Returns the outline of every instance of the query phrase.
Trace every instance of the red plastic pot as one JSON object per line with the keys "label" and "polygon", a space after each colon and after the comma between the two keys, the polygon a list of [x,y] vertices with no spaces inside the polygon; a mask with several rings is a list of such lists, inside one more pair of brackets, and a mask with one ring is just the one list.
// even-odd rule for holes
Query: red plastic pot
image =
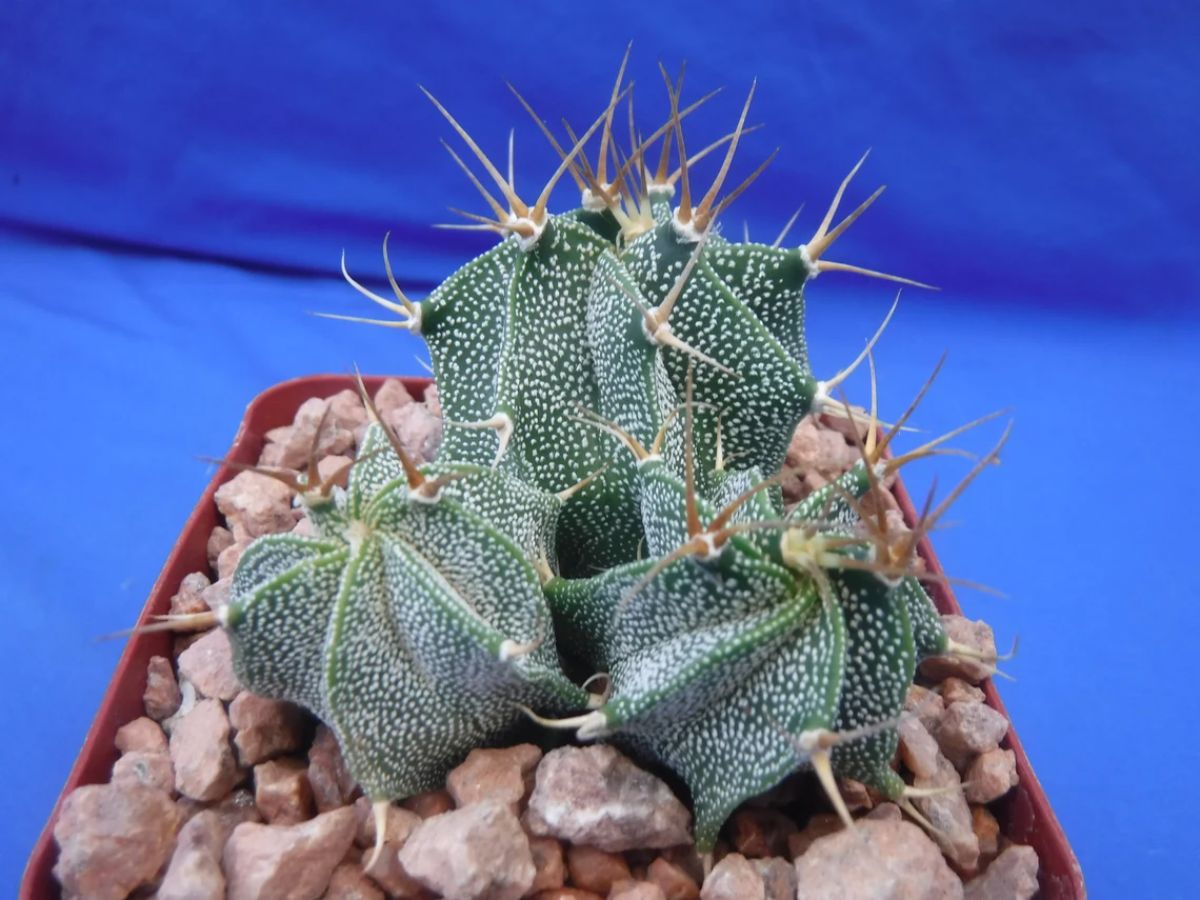
{"label": "red plastic pot", "polygon": [[[172,637],[164,632],[135,635],[127,645],[82,748],[28,862],[19,894],[20,900],[50,900],[61,895],[52,871],[56,852],[52,831],[64,798],[79,785],[106,783],[118,754],[114,744],[117,727],[143,715],[142,701],[148,662],[153,655],[170,656]],[[1086,896],[1081,869],[1038,781],[1014,729],[1010,728],[1003,746],[1015,752],[1020,781],[1018,787],[993,806],[1004,833],[1014,841],[1034,847],[1040,859],[1040,897],[1044,900],[1081,900]],[[300,405],[310,397],[328,397],[354,385],[345,375],[315,375],[287,381],[266,390],[249,404],[227,458],[233,462],[255,463],[270,429],[291,424]],[[237,473],[232,467],[223,464],[202,494],[154,585],[137,625],[149,624],[154,616],[166,613],[182,579],[191,572],[207,570],[207,539],[219,520],[213,496],[218,487]],[[941,584],[931,584],[930,592],[942,613],[962,613],[953,593]],[[918,518],[903,484],[897,480],[893,492],[909,524]],[[420,377],[400,378],[414,398],[421,398],[431,379]],[[930,543],[923,539],[919,549],[931,573],[943,572]],[[991,679],[984,686],[988,704],[1007,715]],[[383,383],[383,375],[364,378],[372,393]]]}

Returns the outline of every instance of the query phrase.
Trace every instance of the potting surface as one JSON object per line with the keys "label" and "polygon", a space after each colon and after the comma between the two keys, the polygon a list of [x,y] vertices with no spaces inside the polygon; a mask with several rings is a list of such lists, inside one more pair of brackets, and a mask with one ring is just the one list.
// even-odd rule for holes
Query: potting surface
{"label": "potting surface", "polygon": [[[987,474],[962,500],[956,515],[963,525],[936,535],[937,550],[949,572],[1001,586],[1009,600],[961,593],[966,612],[989,619],[1002,642],[1019,632],[1022,650],[1008,668],[1020,680],[1002,686],[1004,702],[1098,896],[1185,896],[1192,880],[1179,767],[1161,762],[1167,746],[1184,769],[1198,746],[1185,668],[1197,623],[1186,580],[1178,576],[1178,518],[1196,507],[1195,480],[1161,473],[1196,436],[1191,419],[1179,420],[1179,403],[1200,389],[1193,322],[1079,321],[1046,313],[964,305],[924,296],[907,298],[878,354],[884,413],[901,409],[944,347],[952,354],[922,413],[920,426],[932,432],[999,405],[1016,406],[1017,427],[1003,465]],[[247,401],[265,386],[309,370],[421,372],[419,343],[397,333],[315,320],[306,310],[359,311],[354,298],[338,279],[295,279],[198,262],[155,260],[9,236],[0,253],[0,325],[7,350],[0,358],[10,421],[19,424],[5,445],[10,509],[0,546],[10,617],[1,654],[6,721],[21,734],[4,742],[6,787],[1,880],[13,886],[83,739],[122,647],[95,637],[131,624],[212,467],[194,457],[224,453]],[[809,325],[817,371],[832,371],[857,351],[886,306],[888,295],[840,284],[811,301]],[[911,492],[921,497],[933,471],[951,484],[957,469],[932,465],[905,473]]]}

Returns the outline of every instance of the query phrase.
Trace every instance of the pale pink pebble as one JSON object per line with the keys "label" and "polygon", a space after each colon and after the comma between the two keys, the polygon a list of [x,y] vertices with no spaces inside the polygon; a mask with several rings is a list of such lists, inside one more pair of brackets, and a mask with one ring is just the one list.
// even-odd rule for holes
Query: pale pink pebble
{"label": "pale pink pebble", "polygon": [[651,862],[647,869],[647,878],[661,889],[668,900],[699,900],[700,889],[696,878],[676,862],[661,856]]}
{"label": "pale pink pebble", "polygon": [[524,820],[533,834],[551,836],[613,852],[635,849],[667,847],[690,842],[690,813],[661,779],[641,769],[611,745],[600,744],[583,747],[562,747],[546,753],[537,769],[535,787],[530,797]]}
{"label": "pale pink pebble", "polygon": [[897,726],[899,741],[899,755],[905,766],[916,776],[930,777],[936,774],[938,767],[938,760],[941,755],[937,741],[932,737],[918,718],[912,715],[903,715]]}
{"label": "pale pink pebble", "polygon": [[227,634],[223,628],[212,628],[180,654],[177,661],[180,676],[190,682],[202,696],[226,701],[232,701],[243,688],[234,671],[231,645]]}
{"label": "pale pink pebble", "polygon": [[[357,390],[346,388],[328,399],[331,423],[339,429],[350,432],[367,421],[367,413]],[[345,450],[332,451],[336,454],[344,454]]]}
{"label": "pale pink pebble", "polygon": [[[412,831],[421,821],[421,817],[411,811],[389,803],[385,820],[384,840],[398,848],[405,842]],[[373,848],[376,838],[376,827],[372,801],[363,795],[357,799],[354,804],[357,819],[356,844],[364,848]]]}
{"label": "pale pink pebble", "polygon": [[171,759],[175,769],[175,787],[181,793],[196,800],[207,801],[219,799],[241,781],[245,773],[239,768],[229,739],[231,728],[223,705],[216,699],[206,699],[198,702],[173,728],[169,745]]}
{"label": "pale pink pebble", "polygon": [[985,704],[972,702],[951,703],[941,718],[933,735],[943,753],[960,769],[964,769],[974,756],[996,748],[1007,732],[1009,722],[1003,715]]}
{"label": "pale pink pebble", "polygon": [[960,776],[952,764],[943,757],[939,757],[937,773],[930,777],[915,777],[914,786],[921,789],[936,788],[945,789],[933,795],[913,798],[915,805],[936,829],[935,839],[946,856],[960,872],[972,874],[977,870],[979,861],[979,841],[974,829],[970,808],[961,788]]}
{"label": "pale pink pebble", "polygon": [[440,401],[440,394],[436,383],[431,383],[426,389],[423,397],[423,401],[430,413],[441,419],[443,413]]}
{"label": "pale pink pebble", "polygon": [[751,863],[739,853],[729,853],[716,863],[702,885],[700,896],[701,900],[762,900],[765,896],[765,887],[762,877]]}
{"label": "pale pink pebble", "polygon": [[234,542],[234,538],[230,530],[223,526],[219,525],[214,527],[210,534],[206,544],[207,558],[210,570],[215,569],[218,556],[223,550]]}
{"label": "pale pink pebble", "polygon": [[775,856],[771,858],[751,860],[752,864],[762,879],[764,890],[764,900],[795,900],[797,895],[796,874],[795,867],[783,858]]}
{"label": "pale pink pebble", "polygon": [[535,872],[528,841],[516,816],[505,804],[479,803],[425,820],[414,830],[400,852],[400,862],[410,875],[433,891],[462,900],[518,900],[533,884]]}
{"label": "pale pink pebble", "polygon": [[562,846],[556,839],[549,837],[528,837],[532,859],[535,867],[535,878],[529,890],[533,892],[546,889],[563,887],[566,872]]}
{"label": "pale pink pebble", "polygon": [[980,845],[980,867],[986,867],[996,857],[999,851],[1000,833],[1000,826],[994,815],[984,805],[971,805],[973,827]]}
{"label": "pale pink pebble", "polygon": [[328,812],[301,824],[288,826],[245,823],[238,826],[225,844],[222,862],[228,885],[228,897],[232,900],[316,900],[325,892],[334,870],[344,857],[352,842],[355,828],[355,817],[352,809],[346,808]]}
{"label": "pale pink pebble", "polygon": [[[299,448],[298,443],[293,450],[292,435],[295,429],[289,425],[269,430],[265,435],[266,441],[260,453],[258,461],[259,466],[271,468],[298,468],[304,465],[307,459],[306,454]],[[286,464],[290,462],[291,466]]]}
{"label": "pale pink pebble", "polygon": [[[948,638],[971,649],[986,658],[995,659],[996,647],[993,632],[984,621],[972,621],[960,615],[941,615],[941,622]],[[932,681],[941,681],[949,677],[958,677],[972,684],[978,684],[990,675],[989,667],[982,662],[950,656],[937,656],[924,660],[920,666],[920,674]]]}
{"label": "pale pink pebble", "polygon": [[242,691],[233,700],[228,709],[231,724],[235,730],[234,742],[240,763],[245,766],[253,765],[277,755],[289,753],[302,749],[310,733],[310,720],[308,714],[292,703],[261,697],[248,691]]}
{"label": "pale pink pebble", "polygon": [[247,538],[238,541],[223,550],[218,556],[216,570],[219,579],[231,578],[234,574],[241,557],[251,543],[251,539]]}
{"label": "pale pink pebble", "polygon": [[351,469],[349,465],[352,461],[351,457],[343,455],[332,455],[321,458],[318,464],[318,475],[320,483],[324,485],[329,479],[334,484],[343,488],[347,486]]}
{"label": "pale pink pebble", "polygon": [[92,900],[121,900],[140,886],[151,883],[167,860],[173,845],[180,818],[179,812],[165,792],[150,787],[105,784],[79,787],[66,798],[54,827],[54,837],[60,853],[52,871],[62,887],[64,897]]}
{"label": "pale pink pebble", "polygon": [[[171,599],[170,613],[174,615],[197,613],[206,611],[209,607],[203,598],[203,591],[212,583],[206,574],[199,572],[195,572],[187,575],[183,578],[177,591]],[[222,547],[217,556],[226,548]]]}
{"label": "pale pink pebble", "polygon": [[182,697],[171,662],[165,656],[152,656],[147,667],[147,681],[143,696],[143,707],[149,717],[160,722],[174,714],[178,710]]}
{"label": "pale pink pebble", "polygon": [[149,717],[141,717],[122,726],[117,730],[114,743],[119,752],[143,751],[167,753],[167,739],[160,725]]}
{"label": "pale pink pebble", "polygon": [[217,581],[203,591],[202,596],[207,606],[214,611],[218,611],[228,605],[232,584],[232,578],[228,577]]}
{"label": "pale pink pebble", "polygon": [[267,534],[288,531],[294,524],[292,513],[292,488],[276,479],[253,471],[242,471],[220,487],[214,495],[218,509],[224,515],[236,541],[244,541]]}
{"label": "pale pink pebble", "polygon": [[326,892],[323,896],[325,900],[384,900],[386,894],[363,872],[360,863],[347,862],[339,865],[332,874]]}
{"label": "pale pink pebble", "polygon": [[938,693],[922,686],[914,684],[909,686],[903,706],[904,711],[915,715],[930,734],[935,730],[940,719],[945,709],[945,704],[942,697]]}
{"label": "pale pink pebble", "polygon": [[[380,886],[391,900],[430,900],[437,896],[409,874],[401,862],[399,852],[401,846],[385,842],[381,854],[375,862],[366,872],[373,881]],[[367,857],[372,851],[368,849],[361,852]]]}
{"label": "pale pink pebble", "polygon": [[506,803],[517,813],[522,802],[532,788],[533,773],[542,756],[541,750],[532,744],[522,744],[501,749],[473,749],[464,761],[447,775],[447,788],[459,808],[475,803],[489,800]]}
{"label": "pale pink pebble", "polygon": [[1030,900],[1037,891],[1039,862],[1036,852],[1031,846],[1013,845],[1002,852],[988,867],[984,873],[966,884],[964,895],[967,900]]}
{"label": "pale pink pebble", "polygon": [[405,448],[417,462],[431,461],[435,456],[442,440],[442,420],[430,412],[426,406],[414,403],[396,410],[384,420],[392,429]]}
{"label": "pale pink pebble", "polygon": [[313,796],[307,775],[307,767],[304,761],[290,758],[265,761],[254,767],[255,803],[263,818],[271,824],[293,825],[311,818],[314,812]]}
{"label": "pale pink pebble", "polygon": [[335,736],[324,724],[318,726],[308,754],[308,778],[318,810],[322,813],[351,803],[358,789],[346,766]]}
{"label": "pale pink pebble", "polygon": [[973,803],[989,803],[1001,797],[1019,783],[1016,767],[1015,751],[997,748],[982,753],[971,763],[965,774],[965,793],[967,800]]}
{"label": "pale pink pebble", "polygon": [[173,795],[175,790],[173,765],[164,743],[163,751],[145,751],[137,750],[123,753],[114,764],[110,780],[112,784],[121,785],[131,784],[151,787]]}
{"label": "pale pink pebble", "polygon": [[414,402],[412,397],[401,381],[391,378],[384,381],[373,397],[373,402],[380,415],[384,416],[396,409]]}
{"label": "pale pink pebble", "polygon": [[946,863],[937,847],[916,825],[903,821],[887,821],[865,818],[858,821],[854,830],[844,829],[817,839],[795,863],[797,878],[797,896],[809,900],[961,900],[963,884]]}
{"label": "pale pink pebble", "polygon": [[222,849],[229,832],[223,827],[218,813],[205,809],[194,816],[180,829],[169,867],[156,895],[156,900],[222,900],[226,892],[226,881],[221,866]]}
{"label": "pale pink pebble", "polygon": [[667,900],[666,896],[658,885],[652,882],[642,881],[626,881],[613,886],[606,900]]}
{"label": "pale pink pebble", "polygon": [[451,810],[455,808],[454,800],[446,790],[433,790],[420,793],[401,801],[401,805],[407,810],[414,812],[424,820]]}
{"label": "pale pink pebble", "polygon": [[971,684],[960,678],[952,676],[943,680],[937,689],[946,705],[956,702],[964,701],[981,703],[985,701],[985,692],[980,688]]}
{"label": "pale pink pebble", "polygon": [[619,854],[606,852],[593,847],[573,845],[566,848],[566,857],[567,867],[572,885],[581,889],[594,891],[603,895],[608,894],[616,883],[631,880],[632,874],[624,858]]}
{"label": "pale pink pebble", "polygon": [[306,537],[317,537],[317,530],[311,519],[306,516],[298,520],[292,529],[290,534]]}

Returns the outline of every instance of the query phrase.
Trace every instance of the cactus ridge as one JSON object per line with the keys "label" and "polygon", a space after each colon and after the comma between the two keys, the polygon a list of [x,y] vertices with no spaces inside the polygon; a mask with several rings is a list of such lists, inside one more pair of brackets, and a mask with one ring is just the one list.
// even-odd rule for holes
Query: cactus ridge
{"label": "cactus ridge", "polygon": [[[643,141],[631,125],[629,154],[615,147],[613,113],[626,96],[623,61],[607,107],[582,136],[561,144],[522,99],[562,161],[535,204],[526,203],[448,110],[433,101],[494,183],[503,204],[452,149],[495,218],[468,214],[468,228],[498,232],[503,239],[416,303],[403,295],[383,254],[397,303],[374,294],[345,274],[356,289],[400,318],[389,324],[422,334],[429,347],[447,428],[437,461],[417,467],[375,411],[345,489],[302,483],[299,497],[318,535],[261,537],[241,557],[224,623],[232,638],[238,674],[251,690],[304,704],[336,732],[352,773],[375,801],[436,787],[473,746],[498,741],[528,712],[537,723],[575,730],[578,740],[609,739],[676,772],[691,793],[698,847],[707,852],[735,807],[800,768],[813,768],[838,812],[848,818],[834,778],[852,778],[903,802],[907,787],[891,767],[905,694],[921,658],[954,651],[923,583],[916,546],[970,479],[996,459],[1004,438],[938,509],[924,513],[913,535],[896,534],[879,505],[884,484],[903,463],[936,453],[959,429],[899,458],[886,455],[913,406],[881,437],[873,397],[869,413],[834,401],[831,394],[855,366],[823,382],[810,371],[804,325],[807,283],[822,271],[850,271],[894,281],[916,282],[824,259],[826,251],[879,196],[881,188],[835,225],[838,207],[861,160],[843,182],[811,240],[793,246],[732,241],[716,230],[719,214],[766,165],[726,190],[754,91],[748,96],[735,129],[689,157],[681,124],[706,98],[681,109],[682,78],[667,81],[671,118]],[[806,415],[848,418],[862,460],[789,510],[778,486],[793,430]],[[549,192],[564,174],[583,192],[580,207],[557,215],[547,211]],[[719,172],[702,194],[691,166],[723,149]],[[606,674],[606,692],[594,696],[563,674],[568,670]],[[593,163],[584,150],[598,131],[601,150]],[[660,157],[654,172],[646,158],[656,144]]]}

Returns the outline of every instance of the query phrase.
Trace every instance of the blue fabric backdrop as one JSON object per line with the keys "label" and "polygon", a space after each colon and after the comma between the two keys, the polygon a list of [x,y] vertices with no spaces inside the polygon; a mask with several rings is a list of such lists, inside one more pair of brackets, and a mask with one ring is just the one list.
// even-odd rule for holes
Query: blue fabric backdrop
{"label": "blue fabric backdrop", "polygon": [[[891,189],[839,245],[836,257],[938,283],[941,295],[909,293],[879,354],[886,412],[900,409],[943,348],[951,360],[919,423],[932,431],[1002,404],[1017,407],[1017,428],[1006,462],[962,501],[963,527],[937,536],[949,570],[1004,587],[1011,600],[963,596],[969,611],[1024,639],[1017,684],[1002,687],[1015,721],[1098,896],[1189,896],[1188,805],[1198,738],[1188,682],[1197,626],[1187,530],[1199,499],[1190,467],[1196,416],[1200,205],[1195,171],[1197,15],[1184,3],[793,3],[733,10],[699,3],[578,5],[535,2],[500,7],[233,3],[116,5],[11,0],[0,7],[0,393],[8,429],[0,460],[10,513],[0,525],[0,597],[9,616],[0,637],[4,746],[0,878],[12,884],[79,746],[120,648],[91,640],[132,620],[209,470],[192,457],[223,452],[247,400],[274,381],[319,370],[419,373],[420,344],[402,335],[311,319],[308,310],[363,313],[363,303],[334,276],[341,249],[361,273],[379,275],[378,244],[388,229],[400,278],[417,290],[438,281],[489,242],[427,226],[482,204],[436,143],[450,131],[415,87],[420,81],[440,97],[498,159],[516,126],[518,187],[535,194],[555,160],[503,84],[511,79],[548,120],[583,124],[602,108],[624,45],[634,37],[631,71],[643,123],[657,122],[666,106],[655,63],[689,61],[689,95],[729,87],[688,125],[696,143],[729,129],[752,78],[759,79],[751,120],[767,126],[747,139],[734,175],[746,173],[777,144],[781,156],[727,216],[726,228],[770,237],[803,201],[796,241],[811,233],[839,179],[867,146],[874,149],[850,200],[885,182]],[[831,372],[856,352],[889,303],[887,287],[829,275],[812,288],[810,337],[817,372]],[[909,478],[920,492],[935,468]]]}

